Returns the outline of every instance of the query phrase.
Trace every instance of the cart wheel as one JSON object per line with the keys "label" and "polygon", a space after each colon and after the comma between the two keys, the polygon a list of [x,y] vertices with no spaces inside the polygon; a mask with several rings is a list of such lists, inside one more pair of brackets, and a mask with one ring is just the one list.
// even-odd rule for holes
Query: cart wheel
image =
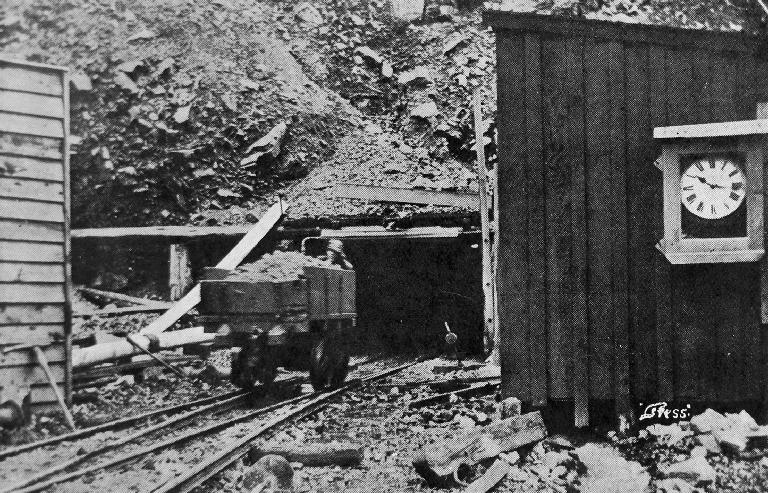
{"label": "cart wheel", "polygon": [[312,342],[311,355],[310,378],[313,388],[317,391],[321,391],[327,386],[334,388],[340,387],[345,381],[348,371],[349,356],[340,322],[332,328],[327,329],[324,334],[316,334]]}
{"label": "cart wheel", "polygon": [[274,381],[276,374],[276,365],[268,347],[261,341],[254,341],[241,349],[238,355],[233,354],[231,377],[233,383],[238,386],[246,390],[254,390],[259,382],[268,390]]}

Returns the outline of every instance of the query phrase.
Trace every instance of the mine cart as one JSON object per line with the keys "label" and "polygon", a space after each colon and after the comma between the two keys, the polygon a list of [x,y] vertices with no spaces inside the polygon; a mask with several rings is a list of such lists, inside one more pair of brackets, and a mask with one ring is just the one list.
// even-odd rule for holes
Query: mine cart
{"label": "mine cart", "polygon": [[241,348],[232,355],[231,377],[234,384],[250,390],[258,381],[268,387],[274,381],[277,366],[304,370],[309,369],[312,385],[317,390],[327,387],[333,388],[342,385],[347,375],[349,358],[347,342],[356,323],[355,290],[355,271],[337,268],[306,266],[298,279],[286,281],[256,281],[227,279],[229,272],[210,268],[201,284],[201,318],[206,332],[216,332],[215,346]]}

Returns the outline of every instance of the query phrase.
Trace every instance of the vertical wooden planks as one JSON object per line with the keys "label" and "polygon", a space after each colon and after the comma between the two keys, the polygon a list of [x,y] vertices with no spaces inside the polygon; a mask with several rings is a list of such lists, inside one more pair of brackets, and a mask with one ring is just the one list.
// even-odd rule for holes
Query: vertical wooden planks
{"label": "vertical wooden planks", "polygon": [[545,172],[543,162],[542,96],[541,51],[540,37],[530,34],[525,36],[526,122],[526,146],[528,177],[528,198],[529,306],[530,338],[529,358],[530,362],[530,391],[532,406],[545,406],[547,399],[547,346],[546,273],[546,251],[547,247],[546,226]]}
{"label": "vertical wooden planks", "polygon": [[[663,51],[660,62],[653,63],[648,49],[642,45],[631,44],[626,47],[627,110],[626,117],[627,158],[626,170],[629,193],[628,230],[630,249],[628,253],[629,273],[629,330],[634,353],[631,363],[633,389],[636,397],[642,401],[649,400],[656,387],[655,308],[655,292],[652,288],[654,280],[654,259],[658,254],[654,247],[657,238],[654,221],[661,213],[661,207],[657,207],[660,189],[661,173],[651,164],[656,157],[648,143],[652,137],[650,120],[651,106],[651,82],[654,78],[654,69],[661,67],[661,90],[663,94]],[[659,93],[659,88],[655,85],[653,93]]]}
{"label": "vertical wooden planks", "polygon": [[505,36],[499,38],[497,53],[499,77],[499,111],[508,116],[499,122],[499,209],[500,245],[499,274],[505,287],[500,293],[499,308],[502,345],[500,349],[502,372],[502,386],[504,395],[517,397],[524,401],[529,401],[529,328],[527,298],[528,294],[527,221],[527,182],[525,168],[525,53],[524,38],[520,36]]}
{"label": "vertical wooden planks", "polygon": [[[732,400],[755,394],[754,381],[748,381],[757,366],[755,315],[758,299],[735,279],[754,280],[756,266],[673,267],[653,247],[663,235],[662,176],[652,164],[659,150],[652,138],[652,127],[708,121],[724,121],[749,117],[748,110],[765,77],[745,77],[758,63],[732,45],[726,48],[705,43],[677,43],[674,33],[666,40],[602,37],[600,24],[593,29],[569,30],[524,28],[497,31],[500,44],[519,58],[499,71],[500,142],[500,153],[508,152],[500,169],[502,236],[522,228],[525,233],[514,242],[509,237],[500,244],[501,258],[514,257],[502,275],[509,276],[500,281],[500,322],[515,339],[506,338],[508,368],[516,356],[528,366],[504,377],[506,390],[518,385],[517,395],[530,402],[544,402],[539,397],[575,400],[577,423],[586,424],[588,399],[616,397],[616,414],[626,412],[631,396],[643,401],[693,397]],[[727,296],[719,309],[701,300]],[[510,195],[526,190],[525,205]],[[505,173],[505,165],[517,166],[515,174]],[[526,340],[526,350],[511,346]],[[544,347],[547,361],[537,361]],[[746,382],[726,388],[727,382]]]}
{"label": "vertical wooden planks", "polygon": [[584,39],[580,37],[572,37],[565,40],[566,64],[566,95],[568,118],[567,157],[571,171],[571,211],[573,243],[571,262],[573,289],[571,295],[573,315],[573,365],[574,423],[576,427],[586,427],[589,423],[589,365],[587,295],[588,247],[586,205],[586,187],[584,113]]}
{"label": "vertical wooden planks", "polygon": [[615,401],[615,413],[618,419],[629,414],[631,410],[630,395],[629,352],[628,261],[627,171],[626,138],[626,61],[624,44],[612,40],[608,45],[610,109],[610,148],[612,195],[612,277],[613,335],[613,390]]}
{"label": "vertical wooden planks", "polygon": [[[613,204],[610,198],[614,195],[611,164],[611,89],[609,85],[608,42],[586,38],[584,46],[584,104],[586,143],[584,150],[584,165],[586,200],[586,213],[583,223],[586,229],[588,247],[586,251],[588,310],[588,340],[590,397],[598,399],[612,399],[613,316],[612,292]],[[578,198],[574,198],[574,205],[578,206]]]}
{"label": "vertical wooden planks", "polygon": [[573,337],[570,329],[572,320],[570,264],[572,246],[571,205],[570,195],[572,178],[567,153],[567,96],[564,85],[565,75],[565,63],[563,41],[557,38],[541,37],[542,82],[542,122],[544,142],[545,200],[547,278],[547,335],[549,376],[548,377],[549,395],[550,399],[569,399],[573,397],[573,364],[572,353]]}
{"label": "vertical wooden planks", "polygon": [[[671,266],[663,255],[655,254],[655,275],[654,288],[656,296],[656,334],[657,390],[656,395],[658,399],[672,400],[674,396],[673,351],[674,322],[672,312]],[[671,75],[673,71],[671,65],[675,65],[675,61],[672,56],[668,56],[666,49],[652,48],[650,57],[654,58],[661,55],[661,59],[652,61],[656,63],[661,62],[661,67],[653,73],[661,75],[661,80],[654,80],[651,86],[653,111],[651,118],[652,127],[672,124],[670,101],[673,85],[679,82],[680,77],[675,78]],[[657,217],[655,232],[656,239],[664,237],[662,216],[660,212]],[[664,91],[654,91],[654,87],[664,87]],[[658,190],[660,198],[663,188],[660,183]],[[658,202],[663,203],[659,197]]]}

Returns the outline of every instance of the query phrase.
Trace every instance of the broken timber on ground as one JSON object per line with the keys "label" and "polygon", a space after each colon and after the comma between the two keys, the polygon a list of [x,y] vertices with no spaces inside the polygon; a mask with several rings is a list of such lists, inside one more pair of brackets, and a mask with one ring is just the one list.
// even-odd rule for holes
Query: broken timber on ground
{"label": "broken timber on ground", "polygon": [[426,445],[417,451],[413,459],[414,469],[431,485],[449,484],[455,480],[455,476],[460,466],[465,465],[471,466],[483,460],[495,457],[502,453],[514,450],[522,446],[542,440],[546,437],[547,432],[540,412],[536,411],[522,415],[513,417],[482,427],[477,427],[449,440]]}
{"label": "broken timber on ground", "polygon": [[361,465],[363,458],[364,448],[362,444],[353,442],[331,442],[329,443],[307,443],[268,445],[253,447],[249,452],[249,458],[254,462],[265,455],[279,455],[291,462],[296,462],[308,467],[343,466],[347,467]]}
{"label": "broken timber on ground", "polygon": [[417,408],[444,402],[449,402],[451,395],[455,395],[461,397],[469,397],[486,394],[490,392],[499,386],[501,382],[492,382],[490,383],[482,383],[463,389],[438,394],[420,399],[414,400],[409,403],[409,408]]}

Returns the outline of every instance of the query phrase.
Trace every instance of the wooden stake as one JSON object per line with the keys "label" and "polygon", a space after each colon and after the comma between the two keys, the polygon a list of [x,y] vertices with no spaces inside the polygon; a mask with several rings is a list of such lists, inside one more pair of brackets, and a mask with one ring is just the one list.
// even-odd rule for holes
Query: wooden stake
{"label": "wooden stake", "polygon": [[175,301],[180,299],[189,289],[192,284],[192,277],[189,256],[189,250],[186,244],[171,244],[169,255],[169,295],[171,300]]}
{"label": "wooden stake", "polygon": [[39,346],[34,346],[33,349],[39,364],[45,373],[51,387],[59,404],[61,407],[68,425],[73,431],[77,430],[72,416],[65,402],[64,397],[59,388],[52,373],[47,360],[43,351]]}
{"label": "wooden stake", "polygon": [[488,211],[488,201],[487,174],[484,146],[484,135],[482,121],[482,113],[480,87],[474,90],[473,96],[475,139],[475,145],[477,156],[477,166],[480,201],[480,210],[482,245],[482,282],[484,298],[484,346],[486,354],[491,353],[494,348],[495,333],[494,326],[493,291],[493,276],[491,255],[490,234]]}

